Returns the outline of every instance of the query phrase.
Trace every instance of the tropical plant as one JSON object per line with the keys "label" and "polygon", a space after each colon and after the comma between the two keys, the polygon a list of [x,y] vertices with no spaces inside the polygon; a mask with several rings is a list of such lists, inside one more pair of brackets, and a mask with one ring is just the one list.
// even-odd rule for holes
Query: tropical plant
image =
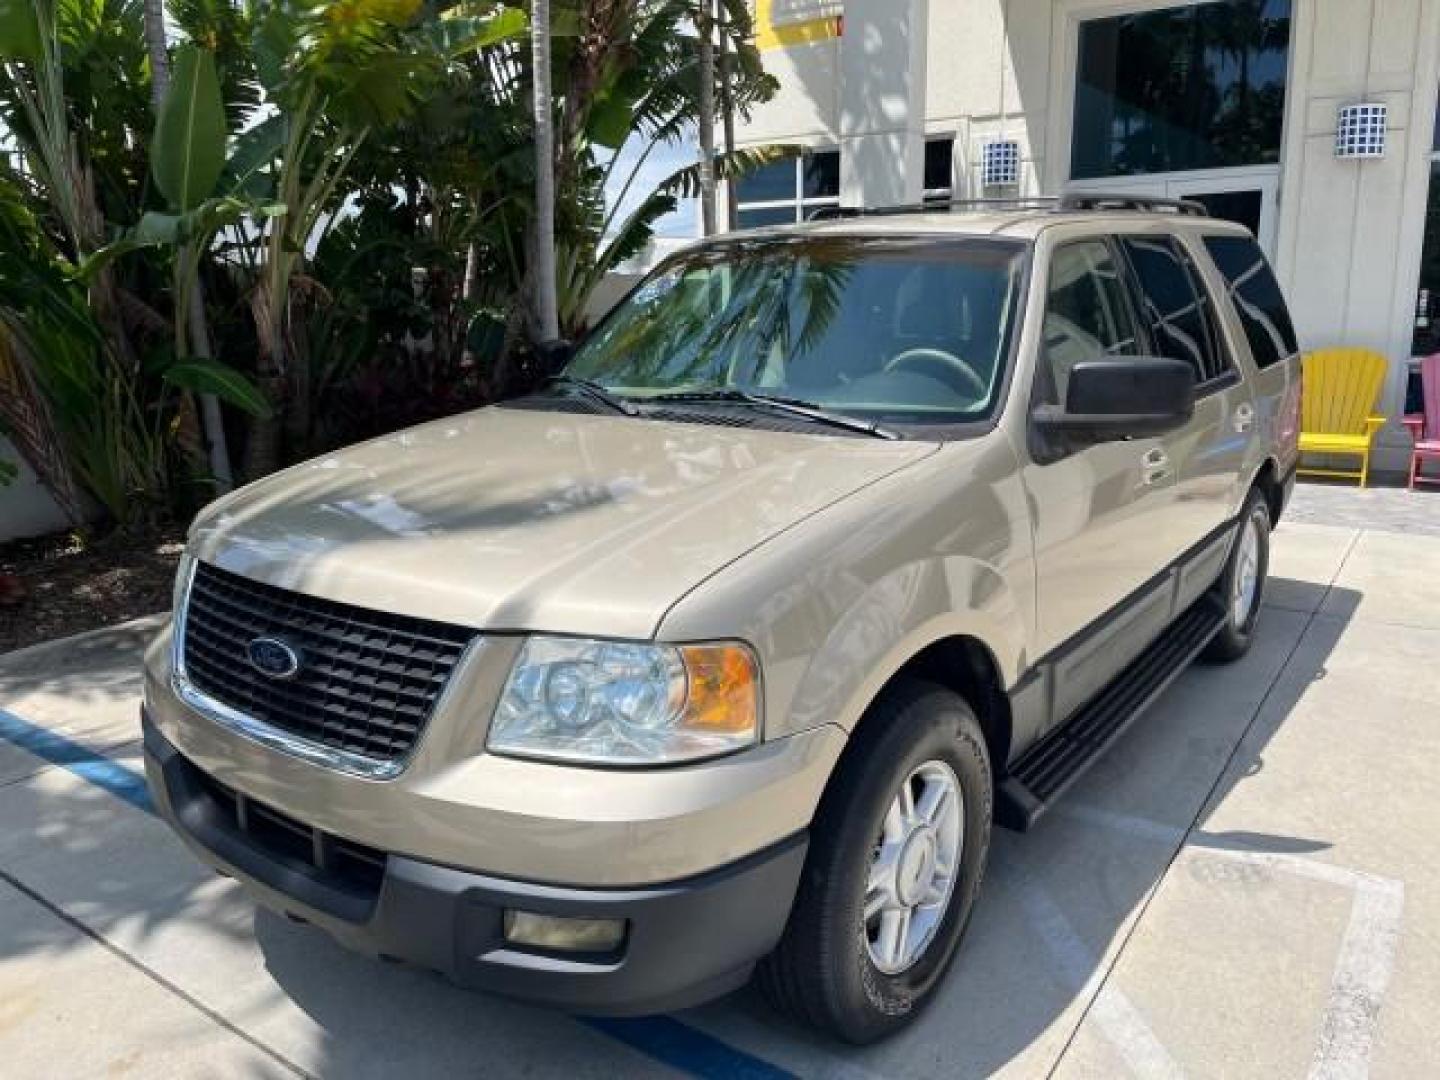
{"label": "tropical plant", "polygon": [[[144,28],[151,73],[152,101],[157,119],[157,136],[165,134],[166,140],[157,139],[157,148],[182,140],[193,141],[192,133],[181,130],[178,102],[212,88],[203,68],[206,63],[214,64],[208,54],[194,52],[186,55],[181,71],[181,90],[179,96],[171,96],[171,68],[163,0],[144,0]],[[204,304],[203,284],[197,275],[188,285],[176,278],[176,353],[185,353],[187,343],[193,356],[208,362],[212,356],[209,327]],[[228,491],[234,483],[223,414],[216,394],[200,394],[203,424],[211,469],[219,492]],[[189,110],[194,117],[203,117],[217,126],[223,140],[224,122],[216,114],[219,98],[217,78],[213,97],[207,94],[206,109]],[[177,271],[189,263],[189,252],[182,248],[175,260]]]}
{"label": "tropical plant", "polygon": [[698,45],[697,54],[697,75],[698,87],[696,117],[700,155],[698,165],[702,231],[705,236],[712,236],[717,230],[715,166],[715,26],[714,0],[698,0],[692,14]]}
{"label": "tropical plant", "polygon": [[[648,245],[656,222],[675,208],[678,197],[698,197],[713,208],[716,181],[782,156],[800,152],[798,148],[781,146],[717,156],[713,146],[715,64],[704,62],[703,40],[723,27],[734,63],[727,66],[731,76],[723,97],[741,113],[772,97],[777,83],[763,72],[744,0],[724,0],[727,17],[722,25],[709,17],[706,0],[577,0],[577,30],[562,39],[565,79],[559,88],[562,140],[556,150],[568,214],[561,229],[559,270],[562,331],[572,336],[583,330],[589,297],[602,278]],[[624,218],[619,215],[652,153],[661,146],[686,144],[698,130],[702,147],[698,160],[655,186]]]}
{"label": "tropical plant", "polygon": [[[0,117],[19,147],[20,161],[0,165],[0,185],[8,196],[6,281],[0,281],[0,316],[13,366],[22,373],[35,416],[43,412],[64,453],[70,475],[120,525],[140,525],[166,512],[205,472],[190,389],[213,391],[244,382],[231,370],[218,379],[213,365],[193,359],[180,341],[165,340],[164,265],[150,258],[116,262],[113,241],[120,227],[137,219],[167,185],[150,183],[150,62],[142,43],[143,9],[135,0],[0,0]],[[72,517],[79,516],[78,503],[57,495]],[[51,466],[31,460],[44,479]]]}
{"label": "tropical plant", "polygon": [[645,248],[659,219],[676,204],[788,149],[709,153],[636,201],[628,198],[656,147],[691,141],[699,118],[741,114],[774,91],[752,45],[745,0],[212,0],[78,0],[0,0],[0,123],[21,155],[18,166],[0,162],[0,427],[78,518],[88,492],[117,523],[136,524],[224,486],[230,453],[250,478],[327,446],[522,390],[538,373],[528,343],[584,330],[590,296],[605,275]]}
{"label": "tropical plant", "polygon": [[[144,148],[132,138],[136,119],[145,116],[148,85],[139,33],[139,7],[123,0],[0,0],[0,118],[18,146],[22,168],[7,162],[0,173],[7,200],[4,282],[0,282],[0,320],[11,367],[32,419],[42,416],[65,456],[67,474],[87,489],[118,523],[134,523],[156,512],[168,498],[170,473],[165,446],[154,439],[154,418],[147,414],[147,396],[154,387],[142,359],[151,312],[110,266],[81,281],[76,268],[108,240],[112,213],[128,213],[143,197]],[[26,438],[28,455],[73,520],[80,510],[40,448]]]}

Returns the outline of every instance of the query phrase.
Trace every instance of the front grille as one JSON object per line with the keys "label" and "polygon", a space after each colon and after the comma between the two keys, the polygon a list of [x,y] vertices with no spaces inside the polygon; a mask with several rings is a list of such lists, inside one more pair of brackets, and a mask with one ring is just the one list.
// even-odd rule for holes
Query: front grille
{"label": "front grille", "polygon": [[[404,757],[413,748],[463,651],[476,634],[472,629],[365,609],[268,586],[202,563],[196,565],[185,616],[183,655],[186,675],[197,689],[245,715],[316,744],[386,762]],[[280,637],[300,655],[299,671],[286,680],[261,673],[250,661],[249,644],[258,637]]]}

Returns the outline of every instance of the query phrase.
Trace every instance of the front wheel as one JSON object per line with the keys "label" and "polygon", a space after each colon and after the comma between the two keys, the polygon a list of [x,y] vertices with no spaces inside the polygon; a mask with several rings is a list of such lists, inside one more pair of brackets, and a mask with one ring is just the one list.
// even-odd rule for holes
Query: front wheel
{"label": "front wheel", "polygon": [[916,682],[898,686],[877,703],[855,737],[817,815],[804,874],[781,945],[760,967],[759,984],[774,1004],[802,1021],[856,1045],[872,1042],[902,1028],[930,999],[955,954],[978,892],[988,854],[993,796],[988,750],[976,717],[964,700],[939,686]]}
{"label": "front wheel", "polygon": [[1205,660],[1227,662],[1239,659],[1249,650],[1261,607],[1268,570],[1271,525],[1268,507],[1260,491],[1252,491],[1241,515],[1240,529],[1225,570],[1217,584],[1217,594],[1226,607],[1225,624],[1203,653]]}

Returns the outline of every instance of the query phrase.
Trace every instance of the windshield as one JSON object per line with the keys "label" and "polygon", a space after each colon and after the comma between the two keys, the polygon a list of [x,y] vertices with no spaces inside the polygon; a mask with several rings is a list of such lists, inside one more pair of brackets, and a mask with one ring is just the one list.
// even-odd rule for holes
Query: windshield
{"label": "windshield", "polygon": [[1000,240],[898,240],[827,238],[727,243],[682,256],[663,266],[619,305],[577,352],[566,374],[598,384],[618,396],[641,399],[673,394],[736,391],[789,399],[844,414],[898,423],[954,423],[985,419],[994,411],[1006,369],[1026,246]]}

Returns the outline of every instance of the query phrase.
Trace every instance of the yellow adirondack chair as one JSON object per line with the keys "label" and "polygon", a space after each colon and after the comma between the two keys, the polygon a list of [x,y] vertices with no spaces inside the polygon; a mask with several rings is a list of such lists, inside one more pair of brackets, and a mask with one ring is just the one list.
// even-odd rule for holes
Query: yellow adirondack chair
{"label": "yellow adirondack chair", "polygon": [[1387,420],[1374,414],[1389,366],[1385,357],[1367,349],[1336,348],[1314,352],[1303,357],[1303,398],[1300,449],[1302,454],[1328,454],[1360,457],[1361,467],[1358,472],[1302,467],[1298,471],[1303,475],[1358,479],[1361,487],[1366,487],[1374,437]]}

